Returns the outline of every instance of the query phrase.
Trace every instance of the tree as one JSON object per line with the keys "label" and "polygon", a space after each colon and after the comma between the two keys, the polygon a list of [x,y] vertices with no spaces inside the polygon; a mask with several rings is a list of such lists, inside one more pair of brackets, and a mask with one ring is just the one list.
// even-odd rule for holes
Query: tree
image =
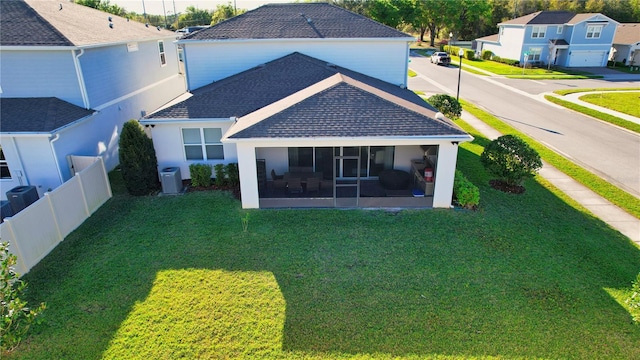
{"label": "tree", "polygon": [[211,25],[214,25],[218,23],[233,17],[241,14],[247,11],[243,9],[237,10],[234,7],[231,3],[227,3],[226,5],[222,4],[223,5],[217,5],[215,9],[212,14]]}
{"label": "tree", "polygon": [[11,352],[19,345],[33,323],[37,322],[37,317],[45,310],[46,306],[43,302],[37,308],[29,308],[26,301],[20,299],[27,286],[25,282],[19,279],[19,275],[13,269],[17,262],[17,257],[9,252],[8,247],[8,242],[0,243],[0,357],[5,352]]}
{"label": "tree", "polygon": [[192,6],[188,6],[185,13],[179,16],[179,23],[186,26],[210,25],[212,20],[212,15],[209,11],[205,10],[200,10]]}
{"label": "tree", "polygon": [[384,24],[391,27],[395,28],[401,23],[401,19],[398,7],[397,7],[393,1],[389,0],[371,0],[369,11],[369,16],[374,20]]}
{"label": "tree", "polygon": [[146,135],[136,120],[130,120],[124,124],[119,142],[119,157],[122,176],[126,187],[129,193],[136,196],[149,195],[160,188],[157,169],[157,160],[152,140]]}
{"label": "tree", "polygon": [[126,12],[123,8],[115,4],[110,4],[110,0],[75,0],[75,3],[103,11],[109,13],[120,16],[125,16]]}
{"label": "tree", "polygon": [[495,176],[497,176],[499,180],[508,185],[521,185],[524,180],[528,178],[533,177],[542,166],[542,163],[539,155],[535,149],[531,148],[528,144],[518,137],[513,135],[504,135],[490,142],[481,155],[480,160],[488,172]]}

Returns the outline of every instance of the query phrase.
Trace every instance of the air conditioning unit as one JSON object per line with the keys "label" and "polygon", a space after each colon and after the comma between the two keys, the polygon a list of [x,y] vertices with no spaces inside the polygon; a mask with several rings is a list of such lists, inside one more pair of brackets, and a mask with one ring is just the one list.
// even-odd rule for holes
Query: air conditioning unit
{"label": "air conditioning unit", "polygon": [[7,198],[11,205],[12,210],[14,214],[18,214],[17,213],[30,205],[39,199],[39,195],[35,186],[19,186],[9,190],[6,194]]}
{"label": "air conditioning unit", "polygon": [[161,174],[162,193],[166,194],[176,194],[181,193],[183,188],[182,183],[181,173],[179,167],[169,167],[162,169]]}
{"label": "air conditioning unit", "polygon": [[2,200],[0,203],[1,214],[0,215],[0,222],[4,220],[4,218],[9,217],[13,215],[11,204],[8,200]]}

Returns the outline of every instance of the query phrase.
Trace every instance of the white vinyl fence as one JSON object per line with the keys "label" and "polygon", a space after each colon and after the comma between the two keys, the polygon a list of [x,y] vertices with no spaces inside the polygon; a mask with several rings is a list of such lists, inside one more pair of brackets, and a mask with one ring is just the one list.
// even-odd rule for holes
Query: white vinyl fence
{"label": "white vinyl fence", "polygon": [[15,270],[21,275],[25,274],[42,259],[112,196],[111,190],[103,160],[99,157],[74,157],[74,161],[76,171],[83,167],[74,177],[13,216],[4,219],[4,223],[0,224],[0,241],[9,243],[9,251],[17,256],[17,264]]}

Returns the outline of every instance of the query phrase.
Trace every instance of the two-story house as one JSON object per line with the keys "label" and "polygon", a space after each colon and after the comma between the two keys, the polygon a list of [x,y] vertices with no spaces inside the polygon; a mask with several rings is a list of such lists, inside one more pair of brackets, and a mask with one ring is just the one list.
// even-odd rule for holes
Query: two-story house
{"label": "two-story house", "polygon": [[577,14],[566,11],[540,11],[504,22],[498,24],[500,33],[477,39],[476,51],[479,55],[486,50],[490,51],[496,56],[520,61],[520,63],[549,64],[565,67],[602,67],[606,66],[609,53],[618,22],[599,13],[587,13]]}
{"label": "two-story house", "polygon": [[36,186],[40,194],[60,185],[74,175],[67,161],[67,155],[101,156],[109,170],[118,165],[118,139],[123,123],[131,119],[138,119],[184,93],[186,89],[184,76],[180,72],[174,33],[66,1],[42,0],[2,0],[0,4],[0,191],[2,199],[6,199],[6,192],[17,186],[26,185]]}
{"label": "two-story house", "polygon": [[[322,3],[266,5],[180,39],[178,43],[183,47],[188,87],[192,96],[188,99],[148,115],[141,121],[151,132],[160,168],[178,167],[183,178],[190,178],[189,165],[199,163],[214,165],[238,162],[243,208],[279,207],[390,206],[450,207],[458,144],[473,139],[450,120],[439,114],[416,94],[406,88],[411,36],[339,7]],[[386,190],[364,186],[369,183],[385,183]],[[411,185],[423,190],[418,196],[412,196]],[[426,182],[422,172],[426,166],[429,170]]]}

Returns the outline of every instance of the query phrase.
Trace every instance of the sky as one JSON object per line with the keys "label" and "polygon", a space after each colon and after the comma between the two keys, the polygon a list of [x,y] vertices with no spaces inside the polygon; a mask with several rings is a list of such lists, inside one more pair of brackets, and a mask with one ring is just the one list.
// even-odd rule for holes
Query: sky
{"label": "sky", "polygon": [[187,7],[192,5],[198,9],[209,10],[214,10],[217,5],[222,5],[230,3],[240,9],[252,10],[264,4],[271,3],[290,3],[294,1],[290,0],[210,0],[206,1],[202,0],[110,0],[110,4],[115,4],[123,8],[127,11],[131,11],[142,14],[143,12],[143,3],[147,14],[159,15],[170,14],[174,13],[174,4],[176,13],[183,13]]}

